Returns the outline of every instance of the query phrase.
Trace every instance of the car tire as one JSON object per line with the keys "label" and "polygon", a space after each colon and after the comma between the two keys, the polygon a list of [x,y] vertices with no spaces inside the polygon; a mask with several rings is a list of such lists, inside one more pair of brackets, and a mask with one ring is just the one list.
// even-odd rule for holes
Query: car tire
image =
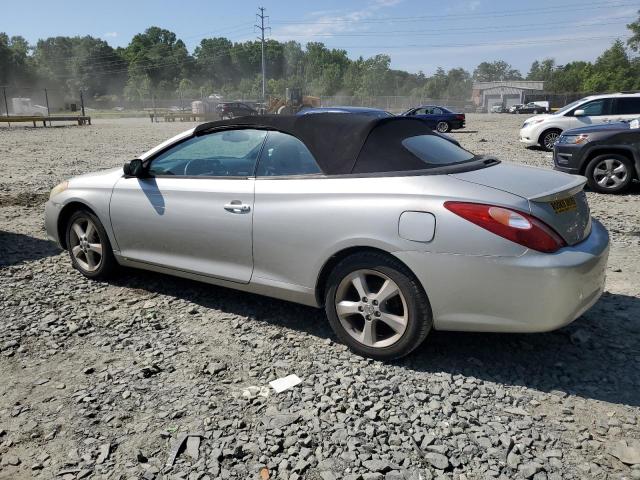
{"label": "car tire", "polygon": [[375,252],[362,252],[349,256],[338,263],[328,278],[325,300],[325,309],[329,322],[337,337],[353,351],[360,355],[381,360],[392,360],[408,355],[422,343],[432,328],[432,312],[427,296],[418,280],[404,264],[389,255]]}
{"label": "car tire", "polygon": [[585,170],[588,186],[594,191],[601,193],[620,193],[627,189],[631,183],[634,177],[634,168],[632,163],[629,158],[619,154],[603,154],[595,157],[589,161]]}
{"label": "car tire", "polygon": [[449,132],[451,128],[448,122],[444,121],[438,121],[436,125],[436,130],[440,133],[445,133]]}
{"label": "car tire", "polygon": [[539,140],[539,144],[544,150],[548,151],[552,151],[555,143],[559,137],[562,131],[558,129],[550,129],[545,131],[540,135]]}
{"label": "car tire", "polygon": [[66,243],[73,267],[86,277],[92,279],[100,280],[108,278],[116,269],[118,265],[113,253],[107,233],[98,218],[92,213],[86,210],[78,210],[70,216],[65,229]]}

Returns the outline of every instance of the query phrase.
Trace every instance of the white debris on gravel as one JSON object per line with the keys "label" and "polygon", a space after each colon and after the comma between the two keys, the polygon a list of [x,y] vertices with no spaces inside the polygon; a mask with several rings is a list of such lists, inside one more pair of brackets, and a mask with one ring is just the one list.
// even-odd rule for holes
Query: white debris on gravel
{"label": "white debris on gravel", "polygon": [[[72,175],[117,166],[192,124],[152,124],[147,120],[97,120],[92,127],[0,128],[0,385],[0,478],[121,478],[209,480],[263,478],[296,480],[445,479],[640,479],[637,442],[640,432],[640,187],[622,196],[588,195],[593,215],[610,230],[612,245],[606,290],[601,300],[577,322],[556,332],[531,335],[473,334],[434,332],[411,357],[387,364],[358,357],[334,340],[323,311],[152,273],[124,270],[120,279],[107,283],[86,280],[71,268],[67,256],[47,242],[42,224],[43,204],[51,187]],[[516,140],[523,115],[468,115],[466,131],[451,133],[469,150],[529,165],[551,168],[548,152],[524,149]],[[305,382],[275,395],[258,395],[270,379],[284,377],[294,370]],[[247,385],[256,385],[256,395],[241,396]],[[190,457],[187,442],[191,432],[199,432],[198,440],[191,440]]]}
{"label": "white debris on gravel", "polygon": [[302,381],[296,374],[292,374],[285,377],[279,378],[275,380],[269,382],[269,385],[274,389],[276,393],[280,393],[301,383]]}

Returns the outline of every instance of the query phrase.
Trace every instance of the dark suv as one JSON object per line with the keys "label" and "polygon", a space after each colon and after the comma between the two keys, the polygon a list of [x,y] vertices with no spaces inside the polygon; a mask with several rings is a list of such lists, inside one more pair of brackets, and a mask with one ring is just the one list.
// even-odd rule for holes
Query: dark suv
{"label": "dark suv", "polygon": [[241,102],[224,102],[218,104],[216,108],[218,113],[222,119],[229,119],[237,117],[256,115],[258,114],[258,111],[246,104]]}
{"label": "dark suv", "polygon": [[603,193],[619,193],[628,188],[634,179],[640,179],[640,123],[638,119],[631,122],[624,122],[606,123],[567,130],[562,133],[554,146],[553,152],[554,168],[567,173],[583,175],[587,177],[589,186],[592,190]]}

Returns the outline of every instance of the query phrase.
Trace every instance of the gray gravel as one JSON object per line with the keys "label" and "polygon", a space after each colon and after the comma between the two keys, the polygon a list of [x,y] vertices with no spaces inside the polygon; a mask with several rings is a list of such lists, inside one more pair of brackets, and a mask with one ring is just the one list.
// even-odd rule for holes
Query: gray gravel
{"label": "gray gravel", "polygon": [[[356,357],[335,340],[320,310],[155,274],[126,270],[116,282],[88,282],[71,268],[67,257],[46,241],[42,225],[42,203],[52,185],[74,174],[117,165],[185,128],[188,124],[154,124],[141,120],[97,121],[90,127],[63,127],[47,129],[0,128],[0,261],[0,479],[42,478],[177,479],[435,479],[640,479],[640,187],[621,197],[588,194],[594,215],[609,228],[613,239],[606,293],[594,308],[573,324],[556,332],[532,335],[475,334],[434,332],[416,353],[397,363],[383,363]],[[515,140],[523,117],[508,115],[468,115],[468,130],[452,134],[472,151],[497,154],[500,158],[549,168],[549,153],[522,148]],[[296,373],[303,383],[279,394],[265,388],[270,380]]]}

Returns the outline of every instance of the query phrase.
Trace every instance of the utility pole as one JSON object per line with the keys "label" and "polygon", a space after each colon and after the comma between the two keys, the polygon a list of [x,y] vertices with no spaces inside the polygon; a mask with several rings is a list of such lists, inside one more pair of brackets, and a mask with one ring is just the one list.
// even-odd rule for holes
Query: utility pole
{"label": "utility pole", "polygon": [[259,29],[262,35],[257,39],[261,41],[261,53],[262,75],[262,99],[264,103],[266,96],[266,75],[265,52],[265,30],[270,30],[270,27],[265,27],[265,19],[268,19],[270,17],[264,15],[265,7],[259,7],[260,13],[256,13],[256,19],[260,18],[260,25],[254,25],[254,27]]}

